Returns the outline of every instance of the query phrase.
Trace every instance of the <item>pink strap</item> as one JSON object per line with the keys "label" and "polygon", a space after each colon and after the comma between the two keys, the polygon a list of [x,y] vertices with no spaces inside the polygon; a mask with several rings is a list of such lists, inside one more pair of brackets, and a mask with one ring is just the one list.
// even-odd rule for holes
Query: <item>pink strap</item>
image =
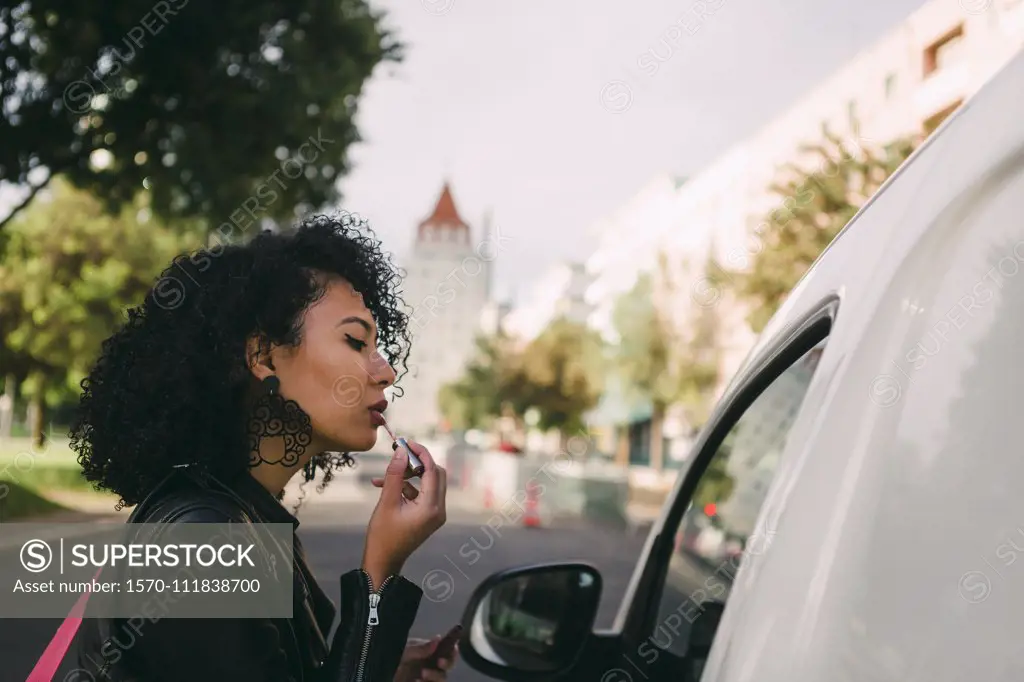
{"label": "pink strap", "polygon": [[[25,682],[51,682],[57,672],[69,649],[82,622],[82,618],[91,592],[84,592],[78,599],[52,639]],[[97,579],[101,571],[97,571],[93,579]]]}

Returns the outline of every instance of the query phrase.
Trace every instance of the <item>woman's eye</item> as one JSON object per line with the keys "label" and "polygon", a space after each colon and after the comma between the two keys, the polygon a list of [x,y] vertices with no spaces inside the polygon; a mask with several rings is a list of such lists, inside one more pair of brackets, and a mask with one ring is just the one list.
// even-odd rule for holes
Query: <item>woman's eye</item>
{"label": "woman's eye", "polygon": [[350,346],[354,349],[358,351],[362,351],[367,345],[367,343],[350,336],[347,336],[347,340]]}

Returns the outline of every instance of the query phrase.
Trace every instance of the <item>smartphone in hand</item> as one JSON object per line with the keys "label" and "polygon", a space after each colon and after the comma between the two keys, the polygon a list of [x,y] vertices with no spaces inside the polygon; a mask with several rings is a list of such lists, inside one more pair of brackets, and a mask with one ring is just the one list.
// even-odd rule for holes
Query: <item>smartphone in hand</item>
{"label": "smartphone in hand", "polygon": [[455,647],[461,638],[463,630],[461,624],[453,627],[442,639],[438,644],[434,652],[429,659],[429,666],[436,667],[439,660],[446,659],[450,661],[453,655]]}

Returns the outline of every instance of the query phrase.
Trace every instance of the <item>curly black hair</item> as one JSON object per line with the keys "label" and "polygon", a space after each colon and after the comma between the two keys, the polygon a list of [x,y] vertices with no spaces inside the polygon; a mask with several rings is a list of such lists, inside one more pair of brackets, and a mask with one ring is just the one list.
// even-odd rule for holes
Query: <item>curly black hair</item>
{"label": "curly black hair", "polygon": [[[124,504],[135,505],[177,465],[189,464],[227,481],[248,469],[245,410],[253,378],[247,364],[247,341],[259,338],[261,347],[299,344],[303,311],[325,294],[324,275],[339,275],[360,292],[377,325],[380,348],[401,377],[406,373],[409,348],[408,314],[401,298],[401,275],[365,223],[347,214],[336,217],[316,214],[285,234],[263,231],[247,243],[218,246],[178,255],[149,291],[142,305],[129,310],[126,324],[103,343],[100,356],[82,386],[83,391],[70,434],[86,479],[97,487],[120,495]],[[334,469],[353,463],[347,453],[321,456],[304,473],[308,482],[318,466],[328,482]]]}

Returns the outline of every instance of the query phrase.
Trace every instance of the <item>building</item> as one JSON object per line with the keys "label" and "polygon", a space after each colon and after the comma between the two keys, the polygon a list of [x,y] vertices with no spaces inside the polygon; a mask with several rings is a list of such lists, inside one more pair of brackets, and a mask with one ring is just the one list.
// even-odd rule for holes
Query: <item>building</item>
{"label": "building", "polygon": [[459,378],[475,348],[475,339],[480,330],[481,314],[488,302],[491,285],[491,271],[496,254],[488,246],[487,225],[475,239],[472,229],[459,213],[450,186],[446,183],[431,214],[418,225],[407,265],[402,296],[412,309],[409,326],[412,347],[408,361],[409,372],[399,383],[403,394],[389,410],[389,420],[404,434],[424,436],[443,426],[438,397],[441,386]]}
{"label": "building", "polygon": [[545,272],[525,295],[522,302],[513,307],[506,317],[505,331],[526,342],[535,338],[555,319],[564,318],[586,326],[593,308],[584,297],[591,283],[591,278],[583,263],[565,262],[556,265]]}
{"label": "building", "polygon": [[722,321],[722,390],[756,339],[747,324],[745,307],[711,284],[705,271],[709,260],[719,273],[746,266],[762,247],[751,231],[781,200],[768,189],[790,163],[805,166],[813,160],[801,147],[821,140],[823,127],[845,139],[850,147],[880,148],[898,137],[930,134],[1019,51],[1024,42],[1024,0],[992,0],[982,3],[931,0],[753,135],[740,141],[682,183],[659,175],[621,209],[597,226],[599,245],[587,263],[594,280],[586,295],[595,309],[590,321],[597,329],[608,331],[615,298],[630,287],[641,270],[654,270],[659,250],[667,254],[676,269],[675,289],[689,294],[675,299],[673,313],[683,321],[700,306],[715,306]]}
{"label": "building", "polygon": [[564,279],[561,288],[561,294],[555,303],[553,313],[554,318],[563,318],[582,325],[586,324],[593,307],[585,300],[585,295],[590,283],[590,277],[583,263],[574,262],[565,265],[562,271]]}
{"label": "building", "polygon": [[[982,3],[958,3],[947,0],[931,0],[749,139],[740,143],[751,163],[744,185],[748,188],[749,210],[758,218],[776,205],[778,199],[764,191],[784,164],[801,161],[800,144],[818,141],[823,124],[857,145],[879,147],[902,135],[929,134],[1015,55],[1024,43],[1024,0],[992,0]],[[969,4],[978,9],[965,11]]]}
{"label": "building", "polygon": [[591,308],[588,323],[610,341],[615,341],[612,317],[616,298],[633,287],[644,262],[653,265],[657,242],[661,235],[679,226],[681,217],[675,207],[683,179],[666,174],[654,178],[623,206],[590,229],[592,239],[599,245],[584,264],[590,281],[583,298]]}
{"label": "building", "polygon": [[486,303],[481,316],[481,333],[486,336],[495,336],[501,333],[508,333],[508,318],[513,309],[513,304],[508,301],[497,301],[491,300]]}
{"label": "building", "polygon": [[[706,250],[714,253],[714,261],[727,269],[745,267],[762,247],[750,232],[781,200],[768,189],[784,168],[791,163],[806,167],[818,159],[800,151],[803,145],[821,141],[823,126],[844,139],[851,148],[879,149],[898,137],[929,135],[964,101],[993,76],[1024,44],[1024,0],[1009,0],[975,3],[977,13],[964,12],[964,3],[932,0],[749,138],[738,143],[680,188],[675,209],[688,234],[661,232],[658,245],[682,258],[698,259]],[[731,330],[725,347],[724,372],[729,377],[744,357],[754,338],[744,326],[745,311],[733,301],[722,300],[719,308]],[[722,292],[704,290],[700,273],[691,280],[695,303],[702,304],[722,296]]]}

